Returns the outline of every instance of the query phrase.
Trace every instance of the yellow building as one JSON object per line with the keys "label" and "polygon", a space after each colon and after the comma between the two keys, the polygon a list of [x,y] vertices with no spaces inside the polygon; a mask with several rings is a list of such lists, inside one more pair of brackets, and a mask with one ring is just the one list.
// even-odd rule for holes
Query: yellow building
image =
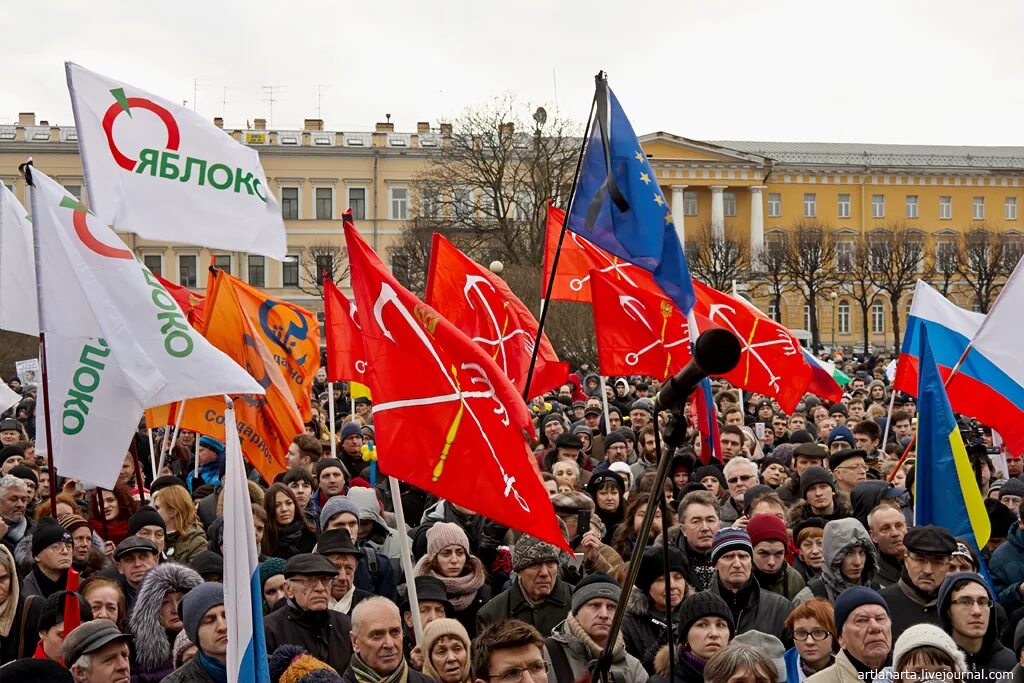
{"label": "yellow building", "polygon": [[[1024,148],[717,141],[701,142],[662,132],[642,136],[641,143],[671,204],[674,221],[684,236],[707,230],[739,236],[754,249],[804,219],[836,229],[841,250],[849,250],[856,235],[899,223],[920,234],[932,250],[972,227],[985,227],[1015,241],[1022,236],[1018,208],[1023,199]],[[307,118],[301,130],[267,130],[263,119],[255,119],[252,128],[228,130],[234,138],[259,150],[269,184],[282,204],[288,236],[289,257],[284,263],[238,252],[214,252],[196,246],[154,243],[125,233],[125,241],[151,269],[176,282],[202,290],[211,256],[224,268],[275,295],[320,311],[315,282],[319,267],[309,255],[342,249],[341,216],[349,207],[370,243],[391,263],[402,232],[421,204],[415,181],[451,134],[451,126],[418,123],[414,132],[397,132],[391,122],[377,123],[372,131],[326,131],[321,120]],[[15,188],[16,195],[28,205],[27,188],[15,169],[30,155],[36,166],[88,201],[73,126],[53,126],[23,113],[17,125],[0,125],[0,180]],[[863,330],[857,305],[839,290],[817,305],[822,342],[830,343],[834,326],[836,344],[851,346],[863,339]],[[880,296],[871,309],[869,338],[874,345],[892,345],[889,302]],[[795,330],[808,328],[805,302],[795,293],[787,296],[781,314],[783,323]],[[970,309],[972,300],[959,294],[957,302]],[[902,317],[909,302],[897,302]]]}

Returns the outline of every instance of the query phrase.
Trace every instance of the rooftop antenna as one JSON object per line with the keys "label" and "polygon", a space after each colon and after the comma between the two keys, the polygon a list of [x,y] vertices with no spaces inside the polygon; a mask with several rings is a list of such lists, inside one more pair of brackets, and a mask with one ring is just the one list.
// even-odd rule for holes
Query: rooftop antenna
{"label": "rooftop antenna", "polygon": [[322,120],[322,89],[330,87],[330,84],[317,84],[317,118]]}
{"label": "rooftop antenna", "polygon": [[196,111],[197,97],[199,80],[198,77],[193,77],[193,110]]}
{"label": "rooftop antenna", "polygon": [[226,118],[226,106],[229,102],[227,95],[229,89],[235,89],[228,86],[224,85],[222,91],[222,118]]}
{"label": "rooftop antenna", "polygon": [[279,91],[284,87],[277,85],[263,85],[262,90],[267,94],[262,100],[269,102],[269,118],[270,127],[273,128],[273,108],[274,102],[279,100],[275,98],[275,90]]}
{"label": "rooftop antenna", "polygon": [[553,83],[555,106],[556,111],[558,108],[557,80],[556,70],[553,66],[552,71]]}

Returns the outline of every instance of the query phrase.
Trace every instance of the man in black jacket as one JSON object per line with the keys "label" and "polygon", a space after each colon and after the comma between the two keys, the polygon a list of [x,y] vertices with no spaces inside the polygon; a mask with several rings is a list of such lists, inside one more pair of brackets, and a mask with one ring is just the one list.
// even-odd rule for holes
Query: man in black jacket
{"label": "man in black jacket", "polygon": [[683,553],[686,559],[686,579],[688,584],[698,591],[708,589],[714,578],[714,568],[710,558],[714,536],[720,527],[719,507],[713,495],[707,491],[692,491],[684,497],[678,508],[678,527],[670,531],[669,542]]}
{"label": "man in black jacket", "polygon": [[517,575],[515,581],[509,589],[499,594],[478,610],[477,617],[478,632],[490,624],[509,618],[519,619],[533,626],[542,633],[551,633],[552,629],[564,620],[569,611],[572,592],[572,587],[558,577],[559,548],[530,536],[523,535],[513,549],[512,566]]}
{"label": "man in black jacket", "polygon": [[349,615],[357,604],[374,594],[355,587],[354,578],[358,564],[363,558],[363,551],[354,545],[347,529],[338,529],[323,532],[318,539],[317,554],[325,556],[334,566],[337,571],[331,591],[330,609]]}
{"label": "man in black jacket", "polygon": [[353,653],[350,664],[345,668],[343,678],[346,683],[364,683],[368,681],[403,681],[407,683],[434,683],[433,679],[410,667],[404,655],[402,622],[398,607],[392,601],[380,596],[374,596],[359,603],[352,615],[351,645]]}
{"label": "man in black jacket", "polygon": [[947,575],[951,555],[957,548],[957,541],[947,529],[933,525],[915,527],[906,533],[904,540],[906,552],[902,574],[897,583],[879,592],[890,607],[892,624],[891,631],[893,639],[898,639],[907,628],[920,623],[940,624],[936,604],[940,585]]}
{"label": "man in black jacket", "polygon": [[267,651],[272,653],[281,644],[300,645],[316,658],[327,663],[337,671],[343,671],[348,668],[352,653],[350,638],[352,623],[348,616],[341,612],[329,609],[331,590],[338,569],[324,556],[310,553],[293,555],[286,563],[283,571],[286,578],[285,591],[287,602],[285,606],[272,612],[265,619]]}

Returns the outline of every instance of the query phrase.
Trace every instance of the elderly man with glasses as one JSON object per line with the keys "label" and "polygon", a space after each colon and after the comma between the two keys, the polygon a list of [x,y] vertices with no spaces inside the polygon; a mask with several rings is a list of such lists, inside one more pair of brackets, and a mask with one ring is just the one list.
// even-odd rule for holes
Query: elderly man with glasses
{"label": "elderly man with glasses", "polygon": [[939,625],[937,602],[939,588],[948,573],[951,554],[957,550],[957,543],[951,532],[944,528],[933,525],[913,527],[904,535],[903,544],[906,549],[902,574],[898,582],[880,591],[892,611],[892,636],[895,641],[907,629],[916,624],[925,623]]}
{"label": "elderly man with glasses", "polygon": [[758,484],[758,471],[756,465],[745,457],[739,456],[731,459],[725,466],[723,473],[727,483],[730,497],[720,506],[720,523],[722,528],[731,527],[746,514],[744,496],[749,489]]}
{"label": "elderly man with glasses", "polygon": [[867,452],[859,449],[844,449],[832,454],[829,459],[829,466],[839,491],[848,494],[852,493],[854,487],[867,479],[868,467],[866,463]]}
{"label": "elderly man with glasses", "polygon": [[338,571],[332,562],[322,555],[303,552],[290,558],[284,565],[286,605],[270,613],[265,620],[267,651],[271,653],[281,644],[300,645],[313,656],[341,672],[348,668],[353,652],[350,637],[353,623],[345,613],[329,609],[333,584]]}

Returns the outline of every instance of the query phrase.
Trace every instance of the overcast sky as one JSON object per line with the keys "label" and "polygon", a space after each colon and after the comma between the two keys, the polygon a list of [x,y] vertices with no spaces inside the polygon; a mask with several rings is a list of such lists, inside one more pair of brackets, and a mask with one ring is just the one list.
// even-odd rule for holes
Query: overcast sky
{"label": "overcast sky", "polygon": [[584,120],[592,95],[594,73],[603,68],[638,133],[660,130],[697,139],[771,140],[1024,145],[1024,39],[1024,3],[1019,0],[831,1],[670,0],[665,2],[580,0],[327,2],[197,1],[47,0],[35,3],[0,0],[5,68],[0,83],[0,123],[13,123],[21,110],[58,124],[73,124],[62,65],[66,59],[173,100],[185,100],[209,117],[224,115],[229,127],[272,114],[262,86],[275,85],[272,122],[275,128],[293,128],[317,114],[317,90],[320,85],[322,115],[329,130],[368,130],[389,112],[399,131],[414,130],[416,121],[450,119],[497,94],[512,92],[525,102],[559,108],[560,114]]}

